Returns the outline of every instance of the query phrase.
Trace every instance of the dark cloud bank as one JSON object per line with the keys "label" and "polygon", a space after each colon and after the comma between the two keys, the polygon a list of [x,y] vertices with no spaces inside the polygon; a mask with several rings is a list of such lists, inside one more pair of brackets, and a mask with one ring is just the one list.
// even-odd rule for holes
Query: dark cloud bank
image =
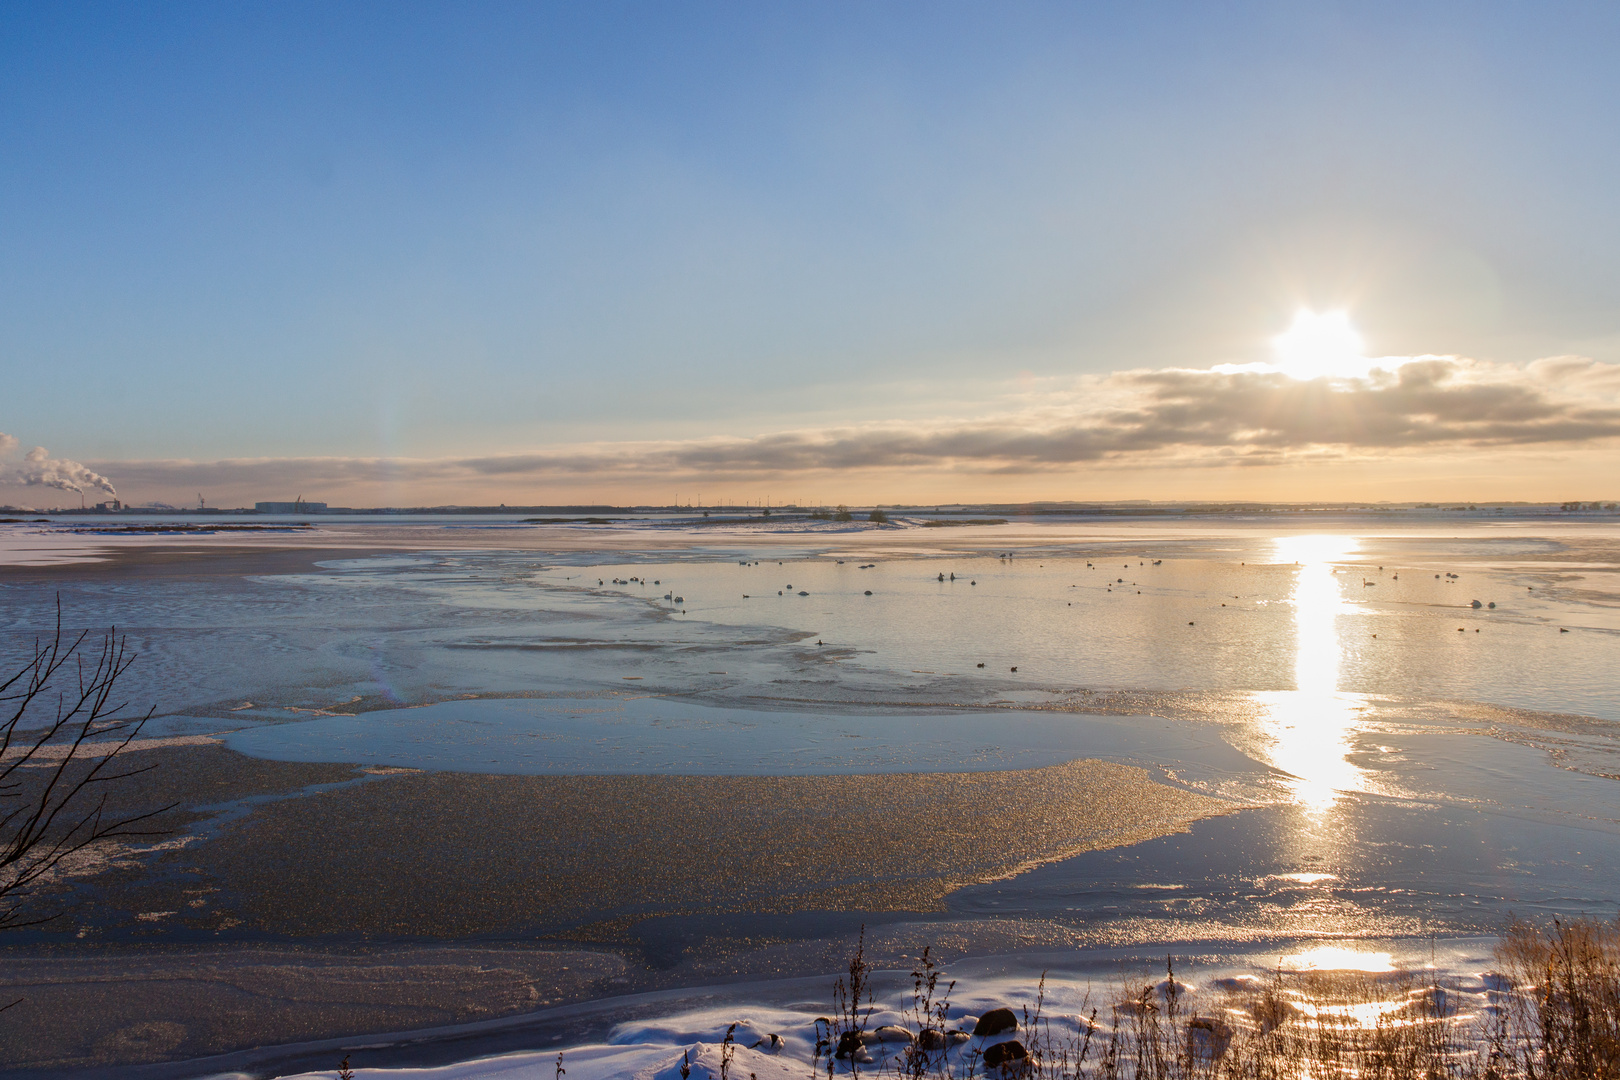
{"label": "dark cloud bank", "polygon": [[1620,437],[1620,366],[1578,358],[1554,358],[1519,368],[1448,358],[1421,358],[1361,379],[1299,381],[1266,369],[1174,369],[1115,373],[990,418],[867,425],[736,438],[592,445],[535,453],[434,460],[335,458],[254,459],[201,463],[170,461],[97,463],[128,486],[189,488],[212,485],[281,487],[531,480],[734,479],[865,470],[949,470],[983,474],[1036,473],[1080,465],[1275,464],[1307,456],[1358,456],[1548,444],[1580,444]]}

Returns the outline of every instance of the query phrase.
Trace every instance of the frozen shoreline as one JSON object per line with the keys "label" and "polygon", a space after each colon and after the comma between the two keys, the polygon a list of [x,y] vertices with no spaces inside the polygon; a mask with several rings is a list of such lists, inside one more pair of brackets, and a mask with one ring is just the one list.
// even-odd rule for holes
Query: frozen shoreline
{"label": "frozen shoreline", "polygon": [[[571,1078],[647,1077],[674,1080],[684,1051],[691,1055],[694,1077],[718,1076],[718,1051],[731,1024],[738,1048],[730,1074],[802,1078],[811,1068],[816,1017],[831,1013],[834,971],[821,976],[721,983],[609,998],[479,1022],[269,1047],[183,1062],[86,1071],[56,1070],[49,1075],[87,1078],[91,1075],[166,1080],[200,1077],[294,1076],[329,1080],[338,1061],[347,1055],[358,1076],[422,1077],[440,1080],[495,1076],[552,1080],[558,1051]],[[1223,981],[1266,980],[1277,971],[1329,970],[1350,961],[1394,988],[1402,979],[1435,980],[1464,999],[1484,997],[1494,937],[1459,937],[1434,940],[1383,940],[1341,944],[1305,941],[1283,944],[1266,952],[1211,951],[1173,956],[1177,981],[1189,988],[1189,1008],[1217,997]],[[1057,1025],[1073,1025],[1092,1007],[1107,1007],[1125,983],[1151,983],[1164,978],[1166,953],[1142,948],[976,957],[945,964],[944,980],[956,979],[951,1027],[996,1007],[1032,1008],[1041,976],[1046,975],[1046,1013]],[[907,1022],[913,981],[904,965],[874,972],[877,1006],[868,1027]],[[14,1073],[21,1080],[47,1075],[43,1070]],[[773,1033],[784,1041],[773,1051],[768,1038]]]}
{"label": "frozen shoreline", "polygon": [[[1619,726],[1610,721],[1445,700],[1462,684],[1574,714],[1613,694],[1604,669],[1616,566],[1591,523],[1537,538],[1521,522],[1480,525],[1461,538],[1425,527],[1346,547],[1354,522],[1307,522],[1331,532],[1301,538],[1292,521],[1237,524],[1205,531],[1103,522],[880,531],[838,537],[608,528],[335,527],[306,538],[182,537],[130,545],[101,564],[0,568],[14,638],[49,616],[57,590],[82,622],[129,625],[143,655],[133,696],[161,702],[151,755],[183,766],[217,827],[148,858],[156,872],[135,907],[51,948],[81,958],[206,947],[360,947],[360,934],[391,956],[425,933],[455,951],[580,931],[624,965],[630,983],[552,987],[502,976],[478,992],[495,1012],[529,1008],[511,995],[532,984],[543,1002],[681,985],[671,1002],[784,973],[835,970],[837,943],[864,921],[901,956],[944,933],[972,958],[1157,951],[1256,958],[1287,940],[1457,939],[1497,929],[1510,911],[1603,914],[1620,896]],[[1035,764],[1076,755],[1144,769],[1162,788],[1264,807],[1133,835],[1128,846],[1006,862],[1015,876],[986,871],[986,851],[1042,809],[995,785]],[[198,1017],[148,994],[148,1012],[107,1021],[107,1061],[155,1060],[209,1044]],[[910,837],[936,835],[894,809],[914,803],[921,823],[946,790],[982,801],[973,824],[942,834],[934,886],[876,903]],[[584,854],[555,896],[502,883],[554,829],[537,807],[576,825],[557,845]],[[853,832],[834,850],[781,840],[832,792]],[[1080,825],[1098,790],[1056,773],[1040,782]],[[849,868],[838,890],[800,896],[778,867]],[[639,898],[620,887],[660,844],[662,894]],[[328,1006],[303,1001],[266,1040],[277,1042]],[[414,983],[379,959],[370,987]],[[410,823],[444,810],[425,851]],[[343,1012],[348,1031],[400,1026]],[[485,978],[451,963],[439,987]],[[1120,807],[1137,782],[1118,775],[1107,789]],[[1067,852],[1063,825],[1044,850]],[[219,738],[265,756],[232,755]]]}

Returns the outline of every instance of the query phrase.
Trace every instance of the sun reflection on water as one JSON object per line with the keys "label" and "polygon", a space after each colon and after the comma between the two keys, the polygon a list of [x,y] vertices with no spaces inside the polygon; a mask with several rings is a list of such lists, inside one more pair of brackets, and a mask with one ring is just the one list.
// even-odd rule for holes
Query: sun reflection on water
{"label": "sun reflection on water", "polygon": [[1265,709],[1269,763],[1290,774],[1295,796],[1308,813],[1319,814],[1331,808],[1341,791],[1362,789],[1364,772],[1349,761],[1350,738],[1362,706],[1361,696],[1338,692],[1341,651],[1338,619],[1352,608],[1343,598],[1334,564],[1356,552],[1360,542],[1354,537],[1327,535],[1303,535],[1278,538],[1275,542],[1278,562],[1299,565],[1290,601],[1294,610],[1296,690],[1256,694]]}
{"label": "sun reflection on water", "polygon": [[1280,970],[1295,972],[1310,971],[1355,971],[1367,973],[1387,973],[1395,970],[1392,953],[1385,951],[1365,951],[1346,946],[1330,945],[1320,945],[1280,958],[1279,965]]}

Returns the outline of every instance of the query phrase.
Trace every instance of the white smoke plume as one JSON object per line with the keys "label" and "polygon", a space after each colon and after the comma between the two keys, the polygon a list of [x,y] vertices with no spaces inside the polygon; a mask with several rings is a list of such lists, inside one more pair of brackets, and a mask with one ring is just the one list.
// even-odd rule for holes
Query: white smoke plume
{"label": "white smoke plume", "polygon": [[[76,461],[51,458],[46,448],[36,446],[24,456],[22,467],[14,473],[15,481],[28,486],[40,486],[82,494],[88,489],[98,490],[114,497],[117,493],[111,481]],[[0,452],[16,447],[16,438],[0,434]]]}

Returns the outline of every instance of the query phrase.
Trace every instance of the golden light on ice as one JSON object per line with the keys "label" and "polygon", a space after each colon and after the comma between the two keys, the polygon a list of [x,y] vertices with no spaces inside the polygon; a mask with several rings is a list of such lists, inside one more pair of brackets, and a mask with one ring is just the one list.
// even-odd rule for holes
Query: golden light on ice
{"label": "golden light on ice", "polygon": [[1294,612],[1295,635],[1294,690],[1256,694],[1266,710],[1265,734],[1270,740],[1264,751],[1270,764],[1291,775],[1295,796],[1308,813],[1319,814],[1332,807],[1341,791],[1363,789],[1363,772],[1349,761],[1350,737],[1357,724],[1362,703],[1357,695],[1341,693],[1338,688],[1341,654],[1338,619],[1352,609],[1343,597],[1334,566],[1360,547],[1356,538],[1326,535],[1280,537],[1276,542],[1276,560],[1298,565],[1290,601]]}
{"label": "golden light on ice", "polygon": [[1372,366],[1364,355],[1365,343],[1351,325],[1347,313],[1340,311],[1318,313],[1304,308],[1296,313],[1290,328],[1272,340],[1276,367],[1294,379],[1307,380],[1318,378],[1344,378],[1365,376]]}
{"label": "golden light on ice", "polygon": [[1279,966],[1284,970],[1297,971],[1358,971],[1372,973],[1386,973],[1394,970],[1392,954],[1388,952],[1361,951],[1350,947],[1331,945],[1322,945],[1281,958]]}

